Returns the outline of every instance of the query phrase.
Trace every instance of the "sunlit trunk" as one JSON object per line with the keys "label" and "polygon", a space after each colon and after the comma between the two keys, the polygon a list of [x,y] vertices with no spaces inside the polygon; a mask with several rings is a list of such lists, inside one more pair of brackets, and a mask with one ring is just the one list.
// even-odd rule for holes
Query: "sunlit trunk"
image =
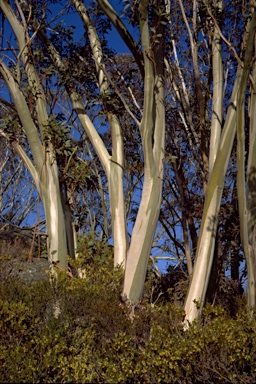
{"label": "sunlit trunk", "polygon": [[185,323],[191,322],[200,316],[202,308],[204,304],[213,260],[218,219],[219,212],[224,184],[225,176],[236,131],[236,101],[237,93],[240,83],[242,69],[238,68],[237,77],[234,87],[231,103],[228,112],[220,142],[218,153],[211,173],[206,192],[205,201],[199,239],[197,247],[196,260],[194,267],[193,273],[184,308],[186,313]]}
{"label": "sunlit trunk", "polygon": [[144,184],[140,206],[133,231],[129,250],[127,258],[123,295],[125,299],[127,299],[133,303],[136,303],[141,298],[143,291],[148,262],[153,240],[160,209],[161,197],[161,192],[162,182],[159,177],[151,177],[147,176],[144,180]]}
{"label": "sunlit trunk", "polygon": [[67,266],[67,255],[68,253],[67,248],[66,233],[63,209],[61,199],[61,195],[59,185],[58,175],[57,168],[54,164],[50,165],[48,164],[44,173],[44,179],[41,185],[41,195],[45,212],[47,229],[47,242],[48,248],[49,260],[55,264],[61,269],[66,270]]}
{"label": "sunlit trunk", "polygon": [[144,107],[143,118],[141,124],[141,133],[144,157],[144,179],[142,195],[136,220],[133,230],[131,240],[130,247],[128,252],[123,293],[123,297],[131,303],[136,303],[142,296],[148,262],[155,232],[159,216],[162,193],[163,163],[164,152],[165,126],[164,85],[163,69],[164,57],[164,29],[162,23],[157,32],[161,36],[159,46],[154,46],[155,50],[150,59],[149,54],[151,46],[148,19],[148,4],[147,0],[140,1],[140,9],[141,15],[140,22],[141,38],[143,47],[145,68],[144,97]]}
{"label": "sunlit trunk", "polygon": [[[47,150],[44,141],[44,129],[46,129],[48,122],[48,116],[45,95],[39,78],[28,48],[28,41],[30,38],[28,32],[13,12],[7,1],[3,0],[1,3],[1,8],[8,20],[16,37],[19,49],[19,59],[17,62],[17,75],[20,69],[20,59],[26,74],[28,83],[32,94],[37,125],[33,119],[24,94],[19,81],[19,77],[15,77],[2,61],[0,64],[0,71],[12,97],[15,107],[30,147],[33,158],[34,165],[18,142],[14,142],[13,146],[30,172],[34,180],[42,200],[45,212],[47,228],[49,260],[54,262],[64,269],[66,268],[67,247],[66,240],[64,216],[61,201],[58,172],[54,150],[50,142]],[[20,7],[17,7],[21,20],[24,20],[24,15]]]}
{"label": "sunlit trunk", "polygon": [[[83,126],[98,154],[102,164],[105,170],[108,181],[110,205],[112,229],[112,233],[114,244],[114,266],[121,265],[125,268],[128,244],[126,222],[123,182],[124,163],[123,140],[123,135],[118,116],[110,111],[111,107],[108,100],[110,94],[108,80],[106,75],[101,44],[97,32],[84,4],[79,0],[71,0],[79,14],[87,31],[96,68],[99,88],[107,115],[111,130],[112,142],[112,157],[107,153],[103,157],[101,152],[107,152],[102,146],[103,143],[98,140],[92,140],[92,132],[90,128],[94,128],[85,123],[85,119],[80,119]],[[93,136],[98,135],[95,131]],[[80,118],[81,113],[77,114]]]}

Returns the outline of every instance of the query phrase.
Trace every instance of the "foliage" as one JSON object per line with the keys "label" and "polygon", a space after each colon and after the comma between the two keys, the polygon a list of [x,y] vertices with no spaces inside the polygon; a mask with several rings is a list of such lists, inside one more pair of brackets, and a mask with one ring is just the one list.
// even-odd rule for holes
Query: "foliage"
{"label": "foliage", "polygon": [[20,123],[16,116],[9,115],[3,119],[0,119],[1,126],[5,133],[7,138],[12,141],[17,139],[17,132],[21,133],[20,132],[21,130]]}
{"label": "foliage", "polygon": [[62,155],[71,156],[74,150],[75,152],[76,149],[72,144],[70,139],[67,139],[68,134],[70,133],[70,129],[69,127],[65,127],[64,123],[60,123],[55,117],[51,117],[47,122],[47,124],[45,124],[44,131],[44,136],[46,147],[51,143],[51,144],[55,149],[56,155]]}
{"label": "foliage", "polygon": [[[111,271],[95,262],[85,279],[70,278],[61,272],[57,279],[39,282],[32,287],[24,284],[17,279],[6,279],[0,282],[0,327],[1,331],[0,344],[0,382],[48,382],[111,383],[115,382],[176,383],[254,383],[256,376],[256,319],[248,320],[243,302],[240,303],[238,312],[233,318],[221,307],[206,306],[201,321],[191,325],[190,330],[184,331],[182,322],[184,315],[183,311],[175,302],[175,298],[171,293],[168,301],[160,299],[155,305],[151,304],[147,291],[143,301],[131,310],[120,301],[122,286],[122,274],[120,270]],[[152,288],[153,280],[149,275],[148,291]],[[59,307],[59,314],[54,310]]]}
{"label": "foliage", "polygon": [[100,267],[104,267],[113,270],[113,246],[109,245],[106,241],[98,239],[96,234],[92,230],[90,233],[82,235],[78,240],[77,256],[76,260],[71,262],[75,267],[84,268],[88,269],[95,268],[96,266]]}

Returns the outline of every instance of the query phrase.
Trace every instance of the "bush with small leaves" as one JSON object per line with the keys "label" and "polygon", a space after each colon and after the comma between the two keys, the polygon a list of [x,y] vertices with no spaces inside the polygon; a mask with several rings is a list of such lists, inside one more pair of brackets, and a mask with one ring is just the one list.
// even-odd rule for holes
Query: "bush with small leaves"
{"label": "bush with small leaves", "polygon": [[203,311],[201,320],[190,325],[189,329],[185,330],[183,325],[184,313],[181,307],[177,305],[176,294],[173,290],[169,292],[169,301],[164,297],[152,302],[153,276],[149,270],[145,298],[134,308],[130,308],[120,300],[122,290],[123,278],[123,269],[112,270],[108,265],[100,265],[95,262],[88,268],[86,279],[71,278],[59,271],[57,278],[29,285],[18,279],[8,278],[0,282],[0,382],[37,382],[112,383],[116,382],[133,383],[137,382],[150,383],[179,383],[183,384],[206,383],[256,383],[256,318],[248,319],[243,301],[239,302],[240,308],[236,316],[231,316],[227,309],[207,305]]}

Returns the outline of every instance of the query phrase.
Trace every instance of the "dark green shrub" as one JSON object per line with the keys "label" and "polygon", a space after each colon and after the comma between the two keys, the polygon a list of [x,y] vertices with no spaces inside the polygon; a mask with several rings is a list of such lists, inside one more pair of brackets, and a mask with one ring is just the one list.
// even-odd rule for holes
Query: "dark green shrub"
{"label": "dark green shrub", "polygon": [[184,314],[181,307],[177,306],[175,292],[169,290],[168,297],[152,302],[152,292],[154,285],[153,274],[149,273],[144,300],[131,310],[120,299],[123,281],[122,269],[113,271],[106,265],[100,265],[95,262],[87,270],[86,279],[71,278],[60,271],[58,278],[29,285],[18,279],[7,278],[0,282],[0,382],[33,382],[118,383],[215,383],[256,383],[256,319],[249,320],[245,311],[243,301],[239,303],[240,309],[235,317],[223,308],[207,305],[203,312],[202,319],[185,331],[183,325]]}
{"label": "dark green shrub", "polygon": [[112,270],[113,268],[113,246],[109,245],[106,241],[98,239],[96,234],[93,232],[89,232],[91,233],[85,234],[78,239],[78,243],[77,252],[78,256],[76,260],[71,262],[72,265],[76,267],[89,269],[94,268],[106,267]]}

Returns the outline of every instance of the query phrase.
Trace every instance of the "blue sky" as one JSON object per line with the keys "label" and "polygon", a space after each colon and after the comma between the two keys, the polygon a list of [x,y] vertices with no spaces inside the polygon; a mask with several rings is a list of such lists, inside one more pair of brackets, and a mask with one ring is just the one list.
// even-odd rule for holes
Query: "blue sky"
{"label": "blue sky", "polygon": [[[67,26],[75,26],[74,35],[75,39],[80,39],[84,33],[84,29],[80,18],[76,11],[74,14],[70,14],[62,17],[56,22],[59,22],[62,18],[65,22]],[[113,49],[118,53],[125,53],[130,52],[119,35],[113,26],[112,29],[108,34],[108,41]],[[119,1],[113,0],[115,1],[110,2],[114,9],[116,9],[118,13],[122,11],[124,5]],[[53,10],[53,15],[62,10],[63,7],[59,4],[54,4],[49,8]],[[127,28],[131,29],[131,26],[126,23],[124,18],[122,18],[122,22],[123,21]],[[84,5],[87,5],[88,1],[86,1]]]}

